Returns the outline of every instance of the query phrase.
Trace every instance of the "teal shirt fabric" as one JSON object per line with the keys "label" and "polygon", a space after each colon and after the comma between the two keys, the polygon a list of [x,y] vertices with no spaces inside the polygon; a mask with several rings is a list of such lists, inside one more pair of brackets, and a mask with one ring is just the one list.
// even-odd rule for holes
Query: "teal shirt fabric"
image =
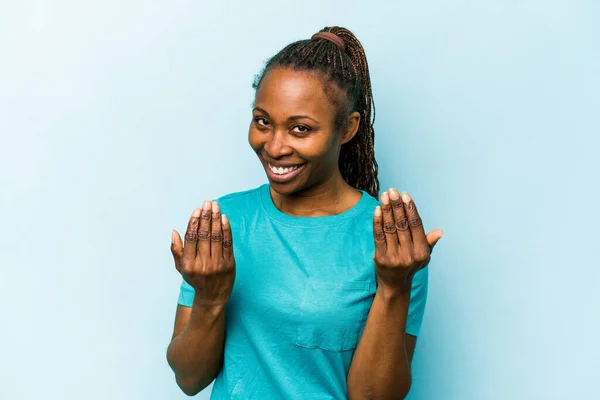
{"label": "teal shirt fabric", "polygon": [[[230,300],[226,306],[224,365],[214,383],[211,400],[240,399],[307,399],[316,400],[347,399],[346,380],[351,360],[364,328],[376,289],[376,278],[374,264],[373,213],[378,201],[365,192],[354,207],[338,215],[318,217],[294,217],[281,212],[273,204],[268,183],[255,189],[231,194],[218,199],[223,214],[227,215],[231,223],[236,264],[236,277]],[[427,297],[428,268],[424,268],[414,276],[406,333],[418,336]],[[194,289],[182,280],[178,302],[182,306],[192,307]]]}

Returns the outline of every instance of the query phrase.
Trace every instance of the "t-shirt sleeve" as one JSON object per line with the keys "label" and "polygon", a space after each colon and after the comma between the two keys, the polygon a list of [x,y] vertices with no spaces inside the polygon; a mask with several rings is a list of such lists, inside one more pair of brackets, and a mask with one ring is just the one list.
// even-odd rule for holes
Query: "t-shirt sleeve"
{"label": "t-shirt sleeve", "polygon": [[411,292],[411,296],[407,320],[406,333],[416,336],[419,335],[423,319],[427,296],[428,288],[428,266],[419,271],[414,275]]}
{"label": "t-shirt sleeve", "polygon": [[178,300],[177,304],[188,307],[192,307],[195,291],[192,286],[188,284],[185,280],[182,279],[182,284],[181,282]]}

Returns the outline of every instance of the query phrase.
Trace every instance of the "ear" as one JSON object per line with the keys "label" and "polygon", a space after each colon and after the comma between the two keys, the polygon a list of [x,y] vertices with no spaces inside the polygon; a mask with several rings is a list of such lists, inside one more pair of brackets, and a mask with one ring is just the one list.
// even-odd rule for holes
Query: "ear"
{"label": "ear", "polygon": [[359,112],[355,111],[348,116],[349,120],[348,128],[342,133],[341,138],[341,143],[342,145],[350,141],[356,134],[358,130],[361,116]]}

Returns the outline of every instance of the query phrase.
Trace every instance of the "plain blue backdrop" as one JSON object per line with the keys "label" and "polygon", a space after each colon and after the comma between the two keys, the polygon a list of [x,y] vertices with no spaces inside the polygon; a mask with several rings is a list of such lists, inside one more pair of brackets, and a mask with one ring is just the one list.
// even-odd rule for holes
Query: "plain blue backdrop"
{"label": "plain blue backdrop", "polygon": [[[246,141],[253,97],[251,82],[267,59],[293,40],[306,39],[325,26],[340,25],[353,31],[365,48],[371,72],[376,110],[376,151],[382,188],[396,187],[413,195],[428,231],[438,228],[445,230],[431,261],[429,299],[414,361],[412,399],[596,399],[600,374],[600,264],[597,259],[600,89],[600,7],[593,1],[307,1],[197,2],[180,0],[120,1],[0,1],[0,317],[0,399],[123,400],[183,399],[164,357],[172,330],[180,279],[169,252],[171,228],[184,232],[190,213],[206,199],[262,185],[267,177]],[[208,400],[210,388],[196,397]]]}

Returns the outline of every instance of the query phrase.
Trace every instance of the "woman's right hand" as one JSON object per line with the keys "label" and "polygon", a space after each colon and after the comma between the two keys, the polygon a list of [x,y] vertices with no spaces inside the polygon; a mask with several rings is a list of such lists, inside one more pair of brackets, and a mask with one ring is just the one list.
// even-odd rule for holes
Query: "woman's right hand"
{"label": "woman's right hand", "polygon": [[195,289],[195,303],[210,306],[225,305],[229,299],[233,288],[236,272],[230,223],[225,215],[221,216],[219,205],[215,202],[205,201],[201,210],[195,209],[189,221],[185,237],[185,244],[183,244],[178,232],[173,229],[171,249],[177,270],[181,273],[183,279]]}

